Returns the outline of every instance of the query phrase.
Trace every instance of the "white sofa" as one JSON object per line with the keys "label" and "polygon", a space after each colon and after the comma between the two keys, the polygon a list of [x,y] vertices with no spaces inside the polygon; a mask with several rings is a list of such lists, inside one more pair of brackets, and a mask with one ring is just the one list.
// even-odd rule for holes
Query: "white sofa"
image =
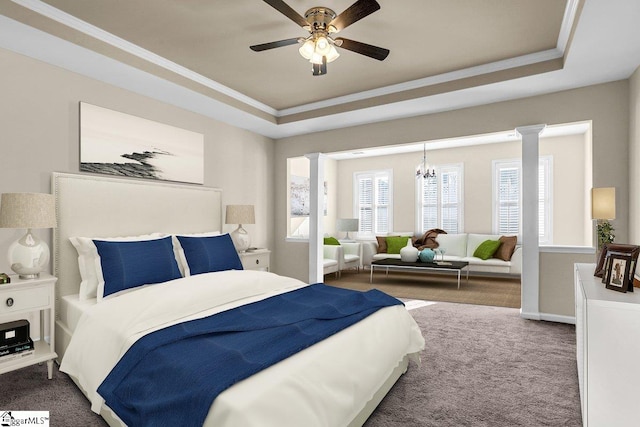
{"label": "white sofa", "polygon": [[[444,260],[455,261],[465,261],[469,263],[469,268],[470,272],[490,273],[513,275],[521,275],[522,269],[522,251],[520,246],[516,246],[515,250],[510,260],[506,261],[496,258],[491,258],[484,260],[473,256],[474,252],[480,244],[486,240],[497,240],[501,237],[499,235],[464,233],[458,234],[439,234],[436,239],[439,245],[438,249],[445,249]],[[363,241],[363,266],[370,266],[372,261],[387,258],[395,258],[400,259],[400,254],[377,253],[378,249],[377,241]],[[440,259],[440,255],[436,256]]]}

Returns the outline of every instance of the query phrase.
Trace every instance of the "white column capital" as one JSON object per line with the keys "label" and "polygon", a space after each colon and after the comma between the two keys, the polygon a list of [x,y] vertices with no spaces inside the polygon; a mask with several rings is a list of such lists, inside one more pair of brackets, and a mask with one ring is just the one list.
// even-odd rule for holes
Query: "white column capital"
{"label": "white column capital", "polygon": [[538,125],[521,126],[516,128],[515,130],[522,136],[534,134],[539,134],[546,128],[546,124],[536,124]]}
{"label": "white column capital", "polygon": [[318,159],[326,157],[325,154],[317,152],[315,153],[308,153],[303,156],[311,160]]}

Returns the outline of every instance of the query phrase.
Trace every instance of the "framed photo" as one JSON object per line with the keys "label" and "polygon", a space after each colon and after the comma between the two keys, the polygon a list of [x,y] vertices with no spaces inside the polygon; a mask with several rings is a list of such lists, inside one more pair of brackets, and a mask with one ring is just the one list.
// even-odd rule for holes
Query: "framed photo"
{"label": "framed photo", "polygon": [[629,271],[631,264],[631,256],[626,254],[618,255],[609,255],[608,268],[606,274],[606,279],[605,284],[607,289],[615,290],[621,292],[627,292],[630,283],[629,278]]}
{"label": "framed photo", "polygon": [[627,244],[609,243],[605,243],[600,253],[594,274],[594,276],[603,278],[603,283],[605,283],[605,273],[607,270],[607,258],[613,254],[629,254],[633,260],[629,271],[630,282],[633,283],[633,279],[637,263],[638,257],[640,253],[640,246]]}

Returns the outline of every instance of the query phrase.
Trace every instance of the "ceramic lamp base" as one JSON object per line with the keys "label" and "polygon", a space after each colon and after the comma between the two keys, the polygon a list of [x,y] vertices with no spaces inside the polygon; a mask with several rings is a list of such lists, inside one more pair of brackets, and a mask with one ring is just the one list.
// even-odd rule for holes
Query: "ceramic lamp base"
{"label": "ceramic lamp base", "polygon": [[247,250],[250,246],[250,237],[246,230],[243,229],[241,223],[237,229],[230,233],[233,242],[235,247],[238,252],[243,252]]}
{"label": "ceramic lamp base", "polygon": [[19,275],[20,279],[31,279],[38,278],[40,274],[45,268],[49,261],[50,255],[49,247],[45,242],[33,235],[30,228],[24,236],[10,245],[9,250],[9,263],[12,270]]}

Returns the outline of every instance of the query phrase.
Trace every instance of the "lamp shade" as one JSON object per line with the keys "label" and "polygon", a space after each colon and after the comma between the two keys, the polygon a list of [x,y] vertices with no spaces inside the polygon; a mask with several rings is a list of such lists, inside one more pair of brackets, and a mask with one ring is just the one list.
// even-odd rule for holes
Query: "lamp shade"
{"label": "lamp shade", "polygon": [[0,228],[53,228],[57,226],[55,208],[55,199],[53,195],[42,193],[3,193],[0,199]]}
{"label": "lamp shade", "polygon": [[226,215],[225,224],[255,224],[255,220],[254,205],[227,205],[226,210]]}
{"label": "lamp shade", "polygon": [[25,235],[10,245],[8,254],[8,258],[11,269],[23,279],[31,279],[39,277],[40,272],[44,270],[50,258],[49,246],[31,232],[31,228],[52,228],[57,226],[55,207],[55,199],[53,195],[41,193],[4,193],[0,198],[0,228],[23,228],[28,230]]}
{"label": "lamp shade", "polygon": [[354,231],[358,231],[359,227],[359,220],[356,218],[340,218],[342,219],[337,219],[336,223],[336,227],[337,231],[343,231],[347,232]]}
{"label": "lamp shade", "polygon": [[591,197],[592,195],[592,219],[603,220],[608,220],[615,219],[616,215],[615,206],[615,187],[608,187],[606,188],[592,188]]}

